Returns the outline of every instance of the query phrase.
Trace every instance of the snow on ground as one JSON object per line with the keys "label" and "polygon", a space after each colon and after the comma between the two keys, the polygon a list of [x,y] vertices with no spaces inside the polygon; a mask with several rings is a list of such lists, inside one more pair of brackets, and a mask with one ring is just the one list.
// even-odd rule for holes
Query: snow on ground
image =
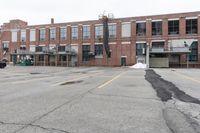
{"label": "snow on ground", "polygon": [[138,63],[132,66],[129,67],[131,68],[139,69],[142,68],[146,68],[146,64]]}

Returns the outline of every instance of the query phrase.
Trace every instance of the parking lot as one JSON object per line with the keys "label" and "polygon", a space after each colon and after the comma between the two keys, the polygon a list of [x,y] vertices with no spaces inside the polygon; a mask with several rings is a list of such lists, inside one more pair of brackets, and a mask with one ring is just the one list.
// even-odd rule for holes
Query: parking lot
{"label": "parking lot", "polygon": [[[9,66],[4,69],[0,69],[0,133],[200,133],[200,105],[198,102],[200,99],[200,69],[153,69],[150,74],[146,69],[131,69],[127,67],[117,68],[93,67],[65,68],[67,67],[18,67]],[[177,87],[178,91],[168,90],[168,85]],[[170,94],[165,97],[162,97],[164,93]],[[151,73],[157,74],[158,76],[151,75]],[[148,80],[149,77],[154,80]]]}

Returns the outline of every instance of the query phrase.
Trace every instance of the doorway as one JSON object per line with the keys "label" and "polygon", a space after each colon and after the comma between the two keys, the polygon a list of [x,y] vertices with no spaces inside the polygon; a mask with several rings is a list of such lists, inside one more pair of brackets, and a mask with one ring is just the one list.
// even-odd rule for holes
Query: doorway
{"label": "doorway", "polygon": [[121,66],[126,66],[126,57],[121,57]]}

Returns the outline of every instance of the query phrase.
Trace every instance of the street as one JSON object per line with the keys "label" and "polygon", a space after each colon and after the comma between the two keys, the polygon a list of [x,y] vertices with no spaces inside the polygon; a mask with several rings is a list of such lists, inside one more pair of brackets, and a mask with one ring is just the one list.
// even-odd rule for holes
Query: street
{"label": "street", "polygon": [[[28,67],[10,66],[0,70],[0,133],[200,133],[200,106],[199,102],[200,98],[200,69],[155,69],[151,70],[139,69],[131,69],[127,67],[106,68],[104,67],[80,67],[76,68],[56,67]],[[173,86],[177,89],[168,89],[168,86]],[[166,93],[167,97],[163,97]],[[160,82],[153,82],[155,81],[162,81]]]}

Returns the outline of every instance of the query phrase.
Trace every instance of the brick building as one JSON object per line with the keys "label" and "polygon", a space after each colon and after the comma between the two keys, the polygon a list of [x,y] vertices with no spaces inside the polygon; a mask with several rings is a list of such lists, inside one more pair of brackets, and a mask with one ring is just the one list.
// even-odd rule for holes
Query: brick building
{"label": "brick building", "polygon": [[111,66],[132,65],[141,62],[149,64],[152,67],[200,67],[200,46],[198,43],[200,40],[200,12],[191,12],[187,13],[183,13],[162,15],[146,16],[139,17],[117,18],[102,17],[98,20],[63,23],[55,23],[52,18],[50,24],[38,25],[28,25],[28,23],[21,20],[12,20],[8,23],[4,23],[1,27],[0,40],[0,59],[7,59],[11,62],[15,63],[28,58],[32,59],[35,65],[64,66]]}

